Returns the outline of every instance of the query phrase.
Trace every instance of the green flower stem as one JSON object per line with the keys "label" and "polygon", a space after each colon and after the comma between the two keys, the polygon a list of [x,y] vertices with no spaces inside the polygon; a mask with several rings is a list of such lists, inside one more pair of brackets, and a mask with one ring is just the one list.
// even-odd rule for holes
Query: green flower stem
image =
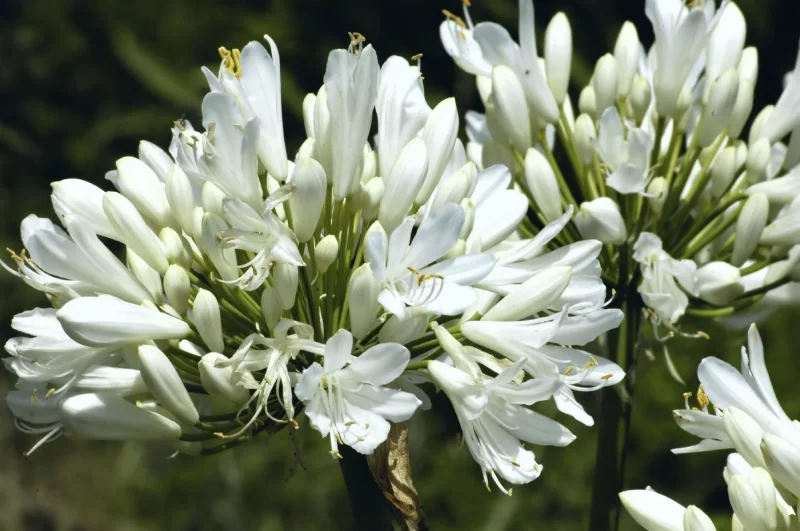
{"label": "green flower stem", "polygon": [[418,370],[427,368],[430,362],[429,360],[423,360],[421,361],[413,361],[408,363],[405,370],[407,371]]}
{"label": "green flower stem", "polygon": [[733,214],[729,216],[724,220],[714,225],[709,225],[698,234],[689,244],[687,248],[681,255],[682,258],[691,258],[704,247],[710,243],[719,236],[729,227],[735,223],[744,205],[740,205]]}
{"label": "green flower stem", "polygon": [[[305,267],[299,267],[300,283],[311,319],[314,332],[314,339],[320,343],[324,340],[322,327],[321,325],[319,308],[317,304],[317,300],[316,291],[312,285],[309,276],[309,268]],[[313,250],[309,251],[313,254]]]}
{"label": "green flower stem", "polygon": [[579,205],[574,196],[548,144],[544,131],[540,135],[540,145],[541,145],[546,158],[553,169],[563,196],[569,204],[574,205],[576,209]]}

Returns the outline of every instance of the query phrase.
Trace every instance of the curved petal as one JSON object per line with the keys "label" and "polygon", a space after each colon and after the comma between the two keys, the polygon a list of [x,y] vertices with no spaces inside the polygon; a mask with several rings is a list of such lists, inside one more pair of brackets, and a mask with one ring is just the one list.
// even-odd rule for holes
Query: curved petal
{"label": "curved petal", "polygon": [[402,374],[410,359],[410,354],[407,348],[397,343],[383,343],[370,348],[352,361],[348,367],[342,370],[338,378],[357,383],[365,383],[378,386],[390,383]]}

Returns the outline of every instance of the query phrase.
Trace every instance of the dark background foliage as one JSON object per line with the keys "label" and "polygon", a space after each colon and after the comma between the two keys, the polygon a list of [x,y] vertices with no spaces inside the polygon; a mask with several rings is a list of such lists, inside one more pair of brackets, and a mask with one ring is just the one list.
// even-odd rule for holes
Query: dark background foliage
{"label": "dark background foliage", "polygon": [[[300,0],[187,0],[119,2],[112,0],[7,0],[0,5],[0,248],[19,248],[18,224],[27,213],[50,216],[49,182],[75,176],[105,186],[103,176],[120,156],[135,154],[140,138],[167,146],[171,122],[182,115],[199,123],[199,102],[206,88],[199,66],[218,67],[217,46],[240,47],[268,32],[277,42],[281,53],[285,127],[290,153],[304,140],[301,105],[305,93],[319,89],[329,49],[347,45],[347,31],[363,32],[382,58],[424,53],[423,70],[429,104],[455,94],[461,112],[480,106],[472,80],[455,68],[438,41],[439,9],[460,10],[457,0],[406,0],[397,2]],[[107,529],[348,529],[353,521],[338,468],[316,432],[304,426],[291,441],[286,431],[214,457],[166,459],[169,449],[62,439],[26,458],[21,455],[35,441],[15,431],[10,413],[0,409],[0,529],[74,530]],[[484,491],[478,468],[456,440],[457,424],[445,401],[436,399],[434,412],[418,415],[412,422],[414,474],[433,529],[586,529],[595,452],[595,432],[545,407],[579,436],[568,448],[535,450],[546,471],[537,482],[514,490],[514,497]],[[717,355],[737,364],[746,316],[728,330],[718,323],[704,324],[712,341],[673,341],[668,345],[686,386],[671,379],[660,351],[640,365],[627,487],[652,486],[685,504],[696,503],[726,527],[727,496],[721,476],[725,452],[675,457],[668,449],[694,442],[674,425],[669,411],[682,403],[681,392],[695,387],[694,369],[702,356]],[[574,32],[573,97],[588,80],[597,57],[611,50],[622,21],[634,20],[646,45],[653,41],[642,1],[536,0],[539,42],[547,22],[558,9],[567,12]],[[781,8],[791,3],[742,0],[739,4],[748,22],[748,44],[759,47],[761,65],[755,109],[775,101],[781,91],[783,74],[793,67],[800,31]],[[796,416],[800,402],[795,390],[791,324],[799,315],[795,309],[781,309],[762,328],[775,386],[790,416]],[[0,272],[0,340],[7,340],[12,315],[47,301],[11,276]],[[516,1],[485,0],[472,7],[473,19],[499,21],[516,34]],[[14,385],[11,376],[0,374],[0,391]],[[592,412],[596,406],[590,396],[586,407]]]}

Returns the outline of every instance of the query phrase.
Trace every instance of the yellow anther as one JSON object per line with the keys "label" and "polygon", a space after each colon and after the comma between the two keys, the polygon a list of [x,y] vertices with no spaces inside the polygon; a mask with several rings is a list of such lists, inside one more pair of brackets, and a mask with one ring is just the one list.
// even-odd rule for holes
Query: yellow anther
{"label": "yellow anther", "polygon": [[700,384],[696,395],[697,397],[697,401],[700,407],[703,408],[707,407],[711,403],[708,397],[704,391],[702,383]]}
{"label": "yellow anther", "polygon": [[341,454],[340,454],[338,450],[331,450],[330,453],[333,457],[337,459],[341,459],[343,458]]}
{"label": "yellow anther", "polygon": [[34,389],[31,396],[31,402],[34,403],[38,402],[38,390],[36,389]]}
{"label": "yellow anther", "polygon": [[26,254],[26,249],[24,248],[21,250],[19,254],[18,254],[10,248],[6,248],[7,252],[10,254],[12,259],[18,262],[23,262],[27,259]]}
{"label": "yellow anther", "polygon": [[706,340],[708,340],[710,339],[710,335],[703,331],[699,331],[695,334],[700,337]]}
{"label": "yellow anther", "polygon": [[469,0],[462,0],[463,4],[467,7],[471,7],[471,1]]}
{"label": "yellow anther", "polygon": [[52,397],[52,395],[56,392],[56,388],[51,387],[47,392],[45,396],[45,400],[46,400]]}
{"label": "yellow anther", "polygon": [[347,32],[350,39],[350,51],[357,56],[360,52],[360,45],[367,39],[363,35],[357,32]]}
{"label": "yellow anther", "polygon": [[463,31],[459,30],[458,29],[457,33],[459,37],[463,40],[467,40],[466,34]]}
{"label": "yellow anther", "polygon": [[411,57],[410,60],[415,61],[419,61],[423,56],[423,54],[422,53],[418,53]]}
{"label": "yellow anther", "polygon": [[462,28],[467,28],[466,24],[461,17],[458,16],[449,11],[450,10],[443,9],[442,12],[447,19],[451,20],[455,23]]}
{"label": "yellow anther", "polygon": [[345,427],[348,427],[358,423],[355,422],[357,421],[352,420],[350,421],[345,422]]}
{"label": "yellow anther", "polygon": [[614,374],[609,373],[602,376],[601,377],[602,380],[606,380],[610,379],[613,375]]}
{"label": "yellow anther", "polygon": [[683,392],[683,397],[687,399],[692,397],[692,393],[690,392],[685,392],[684,394]]}
{"label": "yellow anther", "polygon": [[300,428],[300,425],[293,419],[292,418],[291,423],[292,427],[297,430],[298,429]]}
{"label": "yellow anther", "polygon": [[511,489],[508,489],[508,496],[511,497],[513,493],[513,489],[509,488]]}
{"label": "yellow anther", "polygon": [[571,365],[566,368],[564,375],[567,376],[576,368],[572,365]]}
{"label": "yellow anther", "polygon": [[696,407],[692,407],[691,410],[694,411],[700,411],[700,409]]}
{"label": "yellow anther", "polygon": [[237,78],[241,75],[241,63],[240,61],[241,53],[239,49],[234,49],[230,51],[224,47],[219,47],[218,52],[221,58],[224,62],[225,67]]}
{"label": "yellow anther", "polygon": [[225,434],[222,432],[214,432],[213,435],[218,438],[222,438],[220,439],[226,438]]}
{"label": "yellow anther", "polygon": [[593,366],[599,366],[599,364],[594,356],[590,355],[589,357],[589,361],[592,367]]}
{"label": "yellow anther", "polygon": [[407,269],[416,276],[418,276],[420,275],[419,271],[414,268],[410,266],[408,266]]}

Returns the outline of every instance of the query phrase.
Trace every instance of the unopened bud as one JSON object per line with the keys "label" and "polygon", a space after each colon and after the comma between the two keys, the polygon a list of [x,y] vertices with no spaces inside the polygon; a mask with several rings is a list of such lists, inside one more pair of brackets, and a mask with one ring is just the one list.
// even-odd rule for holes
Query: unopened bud
{"label": "unopened bud", "polygon": [[688,112],[692,104],[692,91],[688,84],[684,84],[680,92],[674,108],[674,117],[682,123],[679,123],[679,130],[685,130],[685,123],[688,118]]}
{"label": "unopened bud", "polygon": [[61,220],[68,214],[75,214],[87,220],[98,235],[116,239],[117,236],[103,209],[104,190],[93,184],[81,179],[66,179],[51,183],[52,189],[52,199],[53,207]]}
{"label": "unopened bud", "polygon": [[616,102],[618,83],[618,71],[616,58],[610,54],[606,54],[597,61],[592,81],[592,86],[594,90],[596,106],[596,112],[601,115],[605,109],[614,106]]}
{"label": "unopened bud", "polygon": [[515,288],[512,292],[504,297],[483,316],[485,321],[515,321],[527,318],[546,309],[560,297],[569,284],[572,277],[572,268],[568,266],[546,268]]}
{"label": "unopened bud", "polygon": [[691,505],[687,507],[683,517],[683,531],[716,531],[716,528],[708,515],[694,505]]}
{"label": "unopened bud", "polygon": [[746,166],[748,178],[751,183],[757,183],[764,179],[766,169],[771,157],[771,146],[769,142],[766,138],[762,138],[750,146],[747,159]]}
{"label": "unopened bud", "polygon": [[118,176],[115,184],[122,194],[129,199],[146,220],[156,227],[161,228],[168,226],[177,227],[177,223],[171,212],[169,203],[166,196],[163,183],[149,166],[137,158],[128,156],[118,160],[116,164]]}
{"label": "unopened bud", "polygon": [[263,291],[261,299],[261,308],[269,330],[272,331],[280,320],[282,315],[281,302],[276,289],[272,286],[268,286]]}
{"label": "unopened bud", "polygon": [[381,290],[380,282],[373,275],[369,264],[362,264],[353,273],[350,279],[348,288],[349,292],[349,313],[352,333],[358,340],[363,339],[375,327],[379,308],[378,296]]}
{"label": "unopened bud", "polygon": [[167,174],[165,180],[165,191],[169,204],[171,210],[176,218],[180,228],[188,234],[194,237],[197,233],[195,231],[194,217],[195,205],[193,188],[189,179],[179,166],[174,165]]}
{"label": "unopened bud", "polygon": [[579,95],[578,106],[579,112],[583,114],[587,114],[595,120],[599,115],[597,111],[598,108],[594,89],[592,85],[588,85],[583,88]]}
{"label": "unopened bud", "polygon": [[762,192],[757,192],[747,199],[737,220],[733,252],[730,262],[734,266],[738,267],[742,266],[755,250],[759,243],[763,231],[767,223],[769,211],[769,201],[767,195]]}
{"label": "unopened bud", "polygon": [[502,64],[494,68],[492,78],[493,91],[492,96],[495,106],[496,118],[513,145],[520,153],[524,152],[532,145],[531,141],[532,135],[528,109],[522,84],[512,69]]}
{"label": "unopened bud", "polygon": [[636,75],[639,65],[639,60],[641,53],[641,46],[636,28],[633,23],[626,21],[622,26],[615,44],[614,53],[617,63],[618,78],[617,91],[617,95],[622,98],[626,98],[632,89],[634,79]]}
{"label": "unopened bud", "polygon": [[417,192],[414,202],[420,206],[427,202],[440,180],[446,168],[457,138],[459,123],[458,114],[455,99],[451,97],[440,102],[431,112],[424,126],[422,136],[425,144],[428,163],[424,181]]}
{"label": "unopened bud", "polygon": [[574,218],[575,223],[582,236],[587,239],[595,239],[605,243],[620,245],[627,239],[627,230],[617,204],[611,199],[607,197],[602,197],[591,201],[582,203]]}
{"label": "unopened bud", "polygon": [[59,418],[67,431],[93,439],[104,440],[131,440],[146,441],[177,440],[181,435],[181,428],[177,423],[159,414],[142,409],[113,393],[83,393],[66,398],[59,405]]}
{"label": "unopened bud", "polygon": [[316,246],[314,250],[315,259],[317,270],[320,274],[325,273],[334,262],[338,254],[339,246],[338,240],[332,235],[328,235],[323,238]]}
{"label": "unopened bud", "polygon": [[761,236],[760,243],[764,245],[794,245],[800,243],[800,212],[787,212],[765,227]]}
{"label": "unopened bud", "polygon": [[744,17],[740,9],[734,4],[730,4],[721,12],[717,23],[708,40],[706,48],[705,74],[707,81],[703,101],[708,102],[712,83],[718,79],[728,69],[737,68],[743,48],[746,34],[746,26]]}
{"label": "unopened bud", "polygon": [[752,122],[750,129],[748,140],[748,144],[752,146],[754,144],[763,136],[762,132],[766,123],[770,118],[775,108],[773,105],[768,105],[762,109]]}
{"label": "unopened bud", "polygon": [[574,139],[576,150],[580,159],[583,164],[590,164],[595,153],[595,147],[597,140],[597,134],[594,122],[588,114],[580,114],[576,120],[574,130]]}
{"label": "unopened bud", "polygon": [[728,134],[731,138],[735,139],[740,136],[752,110],[754,98],[754,84],[750,81],[740,77],[739,87],[728,126]]}
{"label": "unopened bud", "polygon": [[703,300],[719,306],[723,306],[728,304],[741,295],[744,291],[744,287],[740,281],[740,274],[738,268],[725,262],[711,262],[697,269],[695,276],[695,287],[699,297]]}
{"label": "unopened bud", "polygon": [[755,47],[748,47],[743,50],[738,67],[738,69],[740,76],[740,80],[746,80],[755,85],[758,77],[759,63],[758,52]]}
{"label": "unopened bud", "polygon": [[169,227],[165,227],[159,234],[159,238],[164,246],[167,258],[171,264],[177,264],[187,269],[191,267],[193,260],[192,250],[188,242],[181,237],[176,231]]}
{"label": "unopened bud", "polygon": [[527,185],[536,204],[547,221],[555,220],[563,214],[560,191],[554,171],[545,157],[536,148],[529,148],[525,157],[525,176]]}
{"label": "unopened bud", "polygon": [[428,326],[430,321],[430,315],[427,310],[421,307],[411,307],[406,309],[406,314],[403,320],[399,319],[396,315],[392,315],[384,324],[378,334],[378,341],[381,343],[394,343],[405,344],[419,338],[424,333]]}
{"label": "unopened bud", "polygon": [[791,492],[796,497],[800,496],[800,449],[792,443],[777,435],[765,433],[760,447],[765,461],[767,469],[774,479]]}
{"label": "unopened bud", "polygon": [[667,196],[668,186],[665,177],[656,177],[652,179],[647,188],[648,200],[651,208],[656,215],[660,215],[663,209]]}
{"label": "unopened bud", "polygon": [[783,169],[790,170],[800,165],[800,126],[797,126],[791,134],[783,164]]}
{"label": "unopened bud", "polygon": [[167,301],[179,314],[184,315],[188,309],[191,286],[190,280],[186,271],[183,267],[174,264],[170,265],[164,277],[163,283]]}
{"label": "unopened bud", "polygon": [[142,377],[150,392],[163,407],[185,422],[192,425],[198,422],[199,415],[175,367],[166,355],[157,347],[150,345],[141,345],[138,349],[138,357],[141,368]]}
{"label": "unopened bud", "polygon": [[705,107],[700,130],[697,134],[698,144],[702,147],[710,146],[722,132],[730,119],[736,101],[739,83],[738,74],[735,69],[729,69],[720,76],[711,86],[708,101]]}
{"label": "unopened bud", "polygon": [[222,352],[224,348],[224,343],[222,331],[220,309],[219,304],[215,296],[210,292],[204,289],[200,289],[195,297],[192,308],[192,313],[191,317],[201,337],[210,351],[218,352]]}
{"label": "unopened bud", "polygon": [[647,79],[642,76],[637,75],[634,79],[629,98],[629,102],[633,112],[633,118],[637,124],[641,124],[649,108],[651,101],[651,88]]}
{"label": "unopened bud", "polygon": [[721,197],[728,189],[732,183],[737,171],[737,153],[735,147],[727,147],[717,156],[712,165],[711,170],[711,177],[710,192],[713,197]]}
{"label": "unopened bud", "polygon": [[311,158],[298,158],[293,171],[290,182],[294,186],[294,190],[289,199],[289,205],[292,215],[292,227],[299,242],[306,242],[312,237],[319,222],[326,196],[327,179],[323,167],[315,160]]}
{"label": "unopened bud", "polygon": [[298,266],[291,264],[278,262],[273,268],[274,284],[277,291],[281,304],[282,310],[289,310],[294,306],[297,294],[298,284]]}
{"label": "unopened bud", "polygon": [[559,107],[563,105],[566,96],[569,83],[572,54],[572,31],[568,20],[564,13],[558,12],[551,20],[547,27],[545,34],[544,54],[547,82]]}
{"label": "unopened bud", "polygon": [[174,163],[170,155],[158,146],[146,140],[139,141],[138,158],[153,170],[160,181],[164,182],[167,175]]}
{"label": "unopened bud", "polygon": [[464,219],[459,237],[460,239],[465,240],[471,233],[474,225],[476,212],[476,206],[470,198],[465,198],[460,203],[460,205],[464,211],[465,214]]}
{"label": "unopened bud", "polygon": [[758,423],[750,416],[737,408],[731,406],[725,409],[725,414],[723,415],[724,427],[727,434],[736,450],[751,466],[758,467],[765,467],[764,461],[760,449],[760,445],[764,432]]}
{"label": "unopened bud", "polygon": [[202,386],[211,396],[223,398],[238,405],[243,404],[250,397],[247,389],[233,383],[233,367],[216,367],[217,362],[225,362],[229,359],[220,353],[213,352],[207,354],[202,357],[198,364],[200,379]]}
{"label": "unopened bud", "polygon": [[127,198],[117,192],[106,192],[103,201],[103,208],[111,224],[122,241],[153,268],[161,274],[165,273],[169,265],[162,243],[149,227],[136,208]]}
{"label": "unopened bud", "polygon": [[385,183],[385,191],[379,209],[378,217],[385,230],[390,233],[400,224],[412,206],[417,195],[426,177],[428,165],[427,150],[425,143],[422,139],[414,138],[400,152],[388,176],[383,176]]}
{"label": "unopened bud", "polygon": [[366,221],[373,221],[377,216],[379,207],[385,191],[385,185],[383,180],[379,177],[375,177],[364,185],[361,192],[360,203],[363,219]]}
{"label": "unopened bud", "polygon": [[469,196],[475,188],[477,182],[478,170],[474,163],[469,162],[461,168],[451,174],[443,180],[439,187],[433,200],[431,211],[441,205],[448,203],[459,203],[465,198]]}
{"label": "unopened bud", "polygon": [[362,171],[360,180],[362,184],[366,184],[377,175],[378,165],[377,155],[375,151],[370,148],[368,144],[365,144],[365,148]]}
{"label": "unopened bud", "polygon": [[158,272],[154,270],[151,266],[130,249],[127,249],[126,255],[128,267],[139,282],[145,287],[152,297],[155,304],[160,304],[163,298],[161,282],[161,278]]}
{"label": "unopened bud", "polygon": [[736,515],[745,529],[772,531],[777,529],[777,493],[773,482],[766,470],[760,467],[755,467],[749,476],[737,474],[732,477],[728,485],[729,500]]}

